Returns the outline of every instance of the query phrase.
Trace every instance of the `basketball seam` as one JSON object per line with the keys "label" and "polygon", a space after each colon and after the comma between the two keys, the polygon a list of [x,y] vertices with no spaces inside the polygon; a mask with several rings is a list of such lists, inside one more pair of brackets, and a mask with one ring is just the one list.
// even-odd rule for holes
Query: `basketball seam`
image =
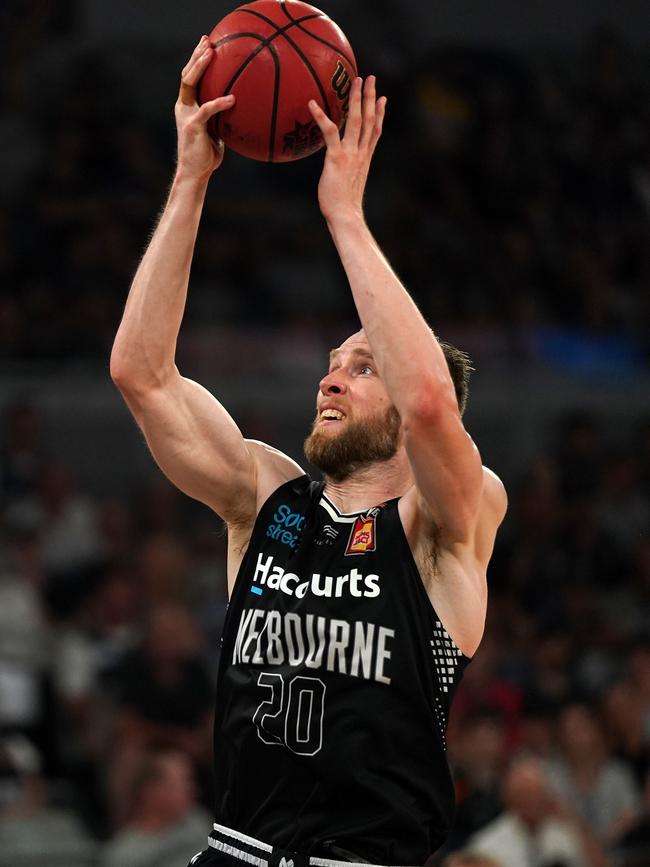
{"label": "basketball seam", "polygon": [[211,47],[215,49],[228,42],[243,37],[249,37],[256,38],[264,42],[266,38],[257,33],[251,33],[242,31],[242,32],[233,33],[223,37],[215,43],[211,43]]}
{"label": "basketball seam", "polygon": [[[275,22],[255,10],[243,9],[240,11],[246,11],[270,24],[277,28],[275,36],[282,35],[291,46],[292,46],[307,68],[318,88],[328,115],[332,114],[331,108],[321,81],[311,63],[294,41],[288,36],[286,32],[290,27],[298,24],[298,20],[291,19],[293,23],[285,28],[279,28]],[[319,16],[313,15],[299,20],[308,20]]]}
{"label": "basketball seam", "polygon": [[292,19],[292,23],[283,28],[279,28],[275,22],[256,12],[249,10],[244,7],[240,7],[237,11],[246,11],[261,18],[276,28],[275,32],[270,36],[262,36],[258,33],[240,32],[228,35],[216,42],[211,44],[211,48],[216,48],[224,44],[237,38],[246,37],[251,37],[260,40],[261,44],[244,61],[231,80],[225,93],[227,93],[241,73],[252,60],[259,53],[280,35],[283,35],[285,30],[289,29],[302,21],[323,16],[317,15],[310,15],[300,19]]}
{"label": "basketball seam", "polygon": [[275,67],[275,76],[271,122],[269,145],[269,162],[272,162],[275,149],[275,141],[278,103],[279,99],[279,94],[281,67],[277,53],[272,45],[269,43],[268,47],[272,54]]}
{"label": "basketball seam", "polygon": [[215,49],[228,42],[233,41],[238,38],[248,37],[258,39],[261,43],[254,51],[249,54],[231,79],[224,91],[224,95],[228,94],[234,83],[248,65],[264,48],[268,46],[266,42],[266,38],[255,33],[239,32],[241,33],[231,34],[212,44]]}
{"label": "basketball seam", "polygon": [[[294,19],[291,15],[286,7],[284,0],[280,0],[280,5],[283,11],[289,20],[293,22],[298,29],[325,45],[331,49],[338,52],[350,65],[357,74],[357,68],[356,63],[349,57],[337,46],[329,42],[323,38],[313,33],[306,28],[302,26],[302,21],[311,20],[307,17],[299,19]],[[311,16],[312,18],[319,17],[328,17],[323,15],[321,16]]]}
{"label": "basketball seam", "polygon": [[[276,51],[270,43],[272,39],[267,42],[267,37],[261,37],[259,34],[244,32],[234,34],[230,34],[213,44],[213,49],[234,40],[238,38],[249,37],[261,40],[260,46],[248,56],[225,88],[224,95],[228,93],[234,84],[246,67],[266,46],[270,51],[274,62],[275,70],[275,76],[269,148],[269,161],[272,161],[275,145],[275,135],[279,89],[280,66],[278,57]],[[218,128],[216,133],[220,134]],[[273,38],[278,34],[274,34]]]}

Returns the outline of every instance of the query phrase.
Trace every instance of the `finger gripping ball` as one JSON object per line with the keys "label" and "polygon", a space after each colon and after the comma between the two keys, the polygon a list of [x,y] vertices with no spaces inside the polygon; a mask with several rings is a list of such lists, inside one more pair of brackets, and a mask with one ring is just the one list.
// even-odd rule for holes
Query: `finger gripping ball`
{"label": "finger gripping ball", "polygon": [[309,111],[308,101],[314,99],[340,129],[345,120],[352,82],[358,72],[353,52],[342,30],[320,10],[299,0],[256,0],[234,10],[219,22],[210,34],[210,41],[215,49],[213,57],[199,84],[198,97],[201,104],[222,95],[234,93],[237,101],[232,108],[216,115],[208,122],[210,134],[241,155],[261,161],[284,162],[308,156],[323,146],[322,136]]}

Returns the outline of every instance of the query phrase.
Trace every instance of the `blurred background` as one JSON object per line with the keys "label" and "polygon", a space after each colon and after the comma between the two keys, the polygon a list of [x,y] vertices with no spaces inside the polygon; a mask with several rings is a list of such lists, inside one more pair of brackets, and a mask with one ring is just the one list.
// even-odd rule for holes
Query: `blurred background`
{"label": "blurred background", "polygon": [[[368,189],[366,218],[437,334],[469,351],[476,365],[466,422],[487,463],[507,484],[511,506],[491,563],[489,616],[484,640],[459,692],[448,740],[459,805],[450,843],[430,862],[508,867],[649,867],[650,858],[650,7],[646,0],[553,2],[386,0],[321,0],[319,5],[341,25],[354,47],[362,74],[375,72],[390,104]],[[211,824],[211,716],[219,637],[226,605],[225,534],[214,514],[176,492],[158,471],[107,373],[110,348],[133,273],[165,198],[174,168],[173,108],[181,69],[198,39],[235,5],[227,2],[136,3],[119,0],[6,0],[0,7],[0,841],[0,867],[182,866],[202,847]],[[321,156],[286,165],[256,164],[229,153],[210,190],[197,246],[187,312],[178,351],[179,367],[222,399],[246,435],[280,447],[299,461],[329,349],[357,327],[349,292],[315,199]],[[483,852],[483,861],[451,852]]]}

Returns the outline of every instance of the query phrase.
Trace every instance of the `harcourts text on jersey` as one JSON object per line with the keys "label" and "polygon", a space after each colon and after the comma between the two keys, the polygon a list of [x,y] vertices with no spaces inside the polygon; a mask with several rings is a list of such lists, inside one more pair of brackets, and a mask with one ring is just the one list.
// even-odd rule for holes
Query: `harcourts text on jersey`
{"label": "harcourts text on jersey", "polygon": [[331,576],[314,573],[308,578],[301,578],[297,574],[285,571],[283,567],[274,563],[273,555],[265,556],[259,553],[253,580],[257,588],[255,592],[261,595],[263,587],[270,590],[278,590],[287,595],[302,598],[309,592],[315,596],[328,597],[342,597],[344,590],[354,597],[374,598],[380,595],[379,575],[373,574],[363,575],[356,567],[343,575]]}

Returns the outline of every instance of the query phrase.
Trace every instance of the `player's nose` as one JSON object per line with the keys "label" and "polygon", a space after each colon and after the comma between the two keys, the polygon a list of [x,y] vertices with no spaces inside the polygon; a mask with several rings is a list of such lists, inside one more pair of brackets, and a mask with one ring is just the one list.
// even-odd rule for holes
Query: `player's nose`
{"label": "player's nose", "polygon": [[344,394],[347,389],[343,377],[337,375],[337,371],[328,374],[320,381],[319,388],[322,394],[326,396]]}

